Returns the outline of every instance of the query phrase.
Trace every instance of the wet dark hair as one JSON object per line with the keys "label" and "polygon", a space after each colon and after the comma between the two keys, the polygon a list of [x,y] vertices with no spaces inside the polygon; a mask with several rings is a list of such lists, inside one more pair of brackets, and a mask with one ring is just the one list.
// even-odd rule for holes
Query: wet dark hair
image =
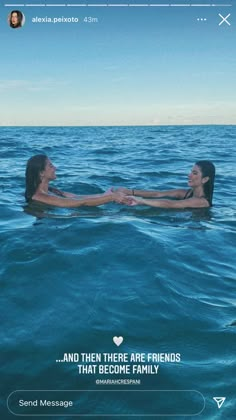
{"label": "wet dark hair", "polygon": [[46,155],[40,154],[41,155],[36,155],[30,158],[27,163],[25,175],[26,179],[25,199],[28,203],[32,198],[32,197],[35,193],[38,187],[41,182],[40,174],[45,168],[48,158]]}
{"label": "wet dark hair", "polygon": [[[10,17],[9,22],[10,27],[15,28],[21,27],[22,26],[23,16],[22,12],[18,10],[14,10],[10,13]],[[18,21],[16,25],[15,26],[12,22],[12,17],[13,13],[17,14]]]}
{"label": "wet dark hair", "polygon": [[196,165],[200,168],[202,175],[202,177],[209,177],[209,180],[205,183],[203,184],[204,194],[210,205],[211,206],[212,206],[212,202],[214,187],[215,172],[215,168],[214,164],[211,161],[205,160],[201,161],[196,162]]}

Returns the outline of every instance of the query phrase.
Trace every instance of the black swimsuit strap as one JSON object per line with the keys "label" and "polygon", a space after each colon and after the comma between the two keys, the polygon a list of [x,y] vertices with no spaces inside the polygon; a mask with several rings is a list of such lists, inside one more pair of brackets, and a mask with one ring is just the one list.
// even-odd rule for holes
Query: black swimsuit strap
{"label": "black swimsuit strap", "polygon": [[[184,197],[184,199],[192,198],[193,197],[193,193],[192,189],[191,189],[187,191]],[[209,201],[205,195],[202,196],[197,198],[203,198],[207,200],[210,205]]]}
{"label": "black swimsuit strap", "polygon": [[64,197],[64,194],[59,190],[53,187],[49,187],[48,190],[53,193],[59,196]]}
{"label": "black swimsuit strap", "polygon": [[187,199],[192,197],[193,196],[193,192],[192,189],[191,189],[187,191],[184,197],[184,199]]}

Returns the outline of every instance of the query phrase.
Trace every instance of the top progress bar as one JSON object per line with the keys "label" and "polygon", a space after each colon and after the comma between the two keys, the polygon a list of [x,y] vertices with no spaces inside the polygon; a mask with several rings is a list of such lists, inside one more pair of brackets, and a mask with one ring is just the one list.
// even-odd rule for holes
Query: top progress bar
{"label": "top progress bar", "polygon": [[20,3],[15,4],[9,3],[11,4],[4,4],[5,7],[60,7],[230,7],[233,5],[231,4],[177,4],[169,4],[147,3],[140,4],[130,3],[118,4],[108,3],[104,3],[100,4],[90,3],[69,4],[65,3],[61,4],[48,4],[44,3],[36,4],[18,4]]}

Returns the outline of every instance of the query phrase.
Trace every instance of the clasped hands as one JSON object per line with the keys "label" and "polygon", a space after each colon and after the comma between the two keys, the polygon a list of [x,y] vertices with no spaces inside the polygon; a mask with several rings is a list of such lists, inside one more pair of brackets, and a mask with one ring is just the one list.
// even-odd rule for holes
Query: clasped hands
{"label": "clasped hands", "polygon": [[142,200],[144,200],[140,197],[136,197],[132,195],[132,191],[122,187],[116,189],[116,190],[112,187],[104,193],[105,195],[112,194],[113,198],[116,203],[122,204],[130,206],[139,205],[137,204],[142,204]]}

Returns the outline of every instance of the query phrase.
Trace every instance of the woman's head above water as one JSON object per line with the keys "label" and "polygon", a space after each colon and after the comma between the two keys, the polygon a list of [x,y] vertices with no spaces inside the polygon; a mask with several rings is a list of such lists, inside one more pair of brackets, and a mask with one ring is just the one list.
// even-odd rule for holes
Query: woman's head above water
{"label": "woman's head above water", "polygon": [[204,195],[211,207],[212,203],[212,202],[214,187],[215,172],[215,168],[214,164],[210,161],[206,160],[201,160],[203,161],[197,161],[192,169],[192,170],[189,176],[189,186],[193,189],[197,188],[200,186],[202,187]]}
{"label": "woman's head above water", "polygon": [[26,183],[25,198],[28,203],[31,200],[41,183],[46,182],[47,183],[56,178],[55,172],[55,168],[47,156],[43,154],[39,154],[32,157],[28,160],[25,173],[26,179]]}

